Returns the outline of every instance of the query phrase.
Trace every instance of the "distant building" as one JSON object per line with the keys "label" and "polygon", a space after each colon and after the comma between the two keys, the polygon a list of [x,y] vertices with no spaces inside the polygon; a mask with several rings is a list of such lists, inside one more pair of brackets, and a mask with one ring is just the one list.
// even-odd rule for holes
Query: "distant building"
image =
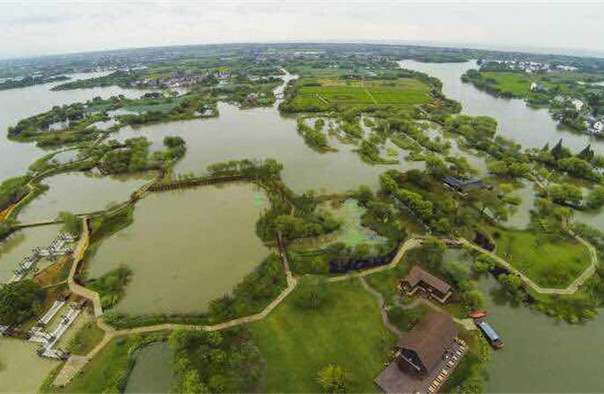
{"label": "distant building", "polygon": [[448,283],[440,279],[416,266],[411,269],[411,270],[407,276],[399,283],[399,289],[400,289],[410,295],[414,294],[418,291],[436,299],[441,303],[445,303],[452,293],[452,288]]}
{"label": "distant building", "polygon": [[[402,335],[397,345],[398,350],[393,362],[389,364],[375,380],[379,387],[386,393],[400,393],[427,392],[429,386],[434,384],[435,379],[444,369],[447,373],[441,384],[450,376],[465,351],[465,348],[456,341],[458,329],[451,317],[447,313],[431,311],[426,314],[424,318],[419,321],[411,331]],[[455,353],[460,353],[461,357],[457,356],[453,357]],[[447,365],[447,361],[453,363]]]}
{"label": "distant building", "polygon": [[458,192],[463,193],[474,190],[488,187],[482,181],[477,179],[463,180],[450,176],[443,178],[444,184]]}
{"label": "distant building", "polygon": [[547,92],[548,90],[546,86],[540,83],[534,82],[533,82],[530,87],[531,92],[532,91],[539,92]]}
{"label": "distant building", "polygon": [[584,103],[580,100],[575,98],[571,100],[571,104],[574,106],[577,111],[581,111],[584,105]]}

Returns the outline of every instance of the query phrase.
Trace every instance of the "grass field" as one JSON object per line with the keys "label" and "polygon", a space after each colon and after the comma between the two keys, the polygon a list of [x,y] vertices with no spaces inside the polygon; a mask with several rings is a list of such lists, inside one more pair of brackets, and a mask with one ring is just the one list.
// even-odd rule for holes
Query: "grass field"
{"label": "grass field", "polygon": [[537,233],[533,230],[522,231],[497,229],[488,230],[495,240],[497,254],[508,261],[539,285],[546,287],[562,288],[566,287],[590,265],[590,258],[588,250],[583,244],[568,236]]}
{"label": "grass field", "polygon": [[[393,105],[398,107],[409,108],[430,102],[430,86],[418,80],[409,78],[401,78],[397,80],[359,80],[349,81],[334,79],[304,79],[300,81],[296,96],[292,99],[292,105],[302,111],[306,108],[320,107],[349,106]],[[319,83],[321,86],[308,86],[310,83]]]}
{"label": "grass field", "polygon": [[322,368],[331,363],[342,365],[349,373],[353,382],[348,391],[353,392],[375,392],[379,389],[372,383],[383,367],[382,363],[388,358],[390,348],[395,342],[395,337],[385,329],[381,321],[376,300],[364,290],[359,281],[346,281],[328,284],[329,301],[318,310],[312,311],[299,309],[289,298],[264,320],[250,325],[255,342],[260,349],[267,363],[265,392],[320,392],[321,388],[316,382],[317,373]]}
{"label": "grass field", "polygon": [[522,73],[492,72],[481,72],[483,78],[490,80],[494,80],[495,82],[494,86],[498,88],[505,93],[509,93],[516,97],[525,97],[530,91],[530,87],[533,81],[529,77]]}

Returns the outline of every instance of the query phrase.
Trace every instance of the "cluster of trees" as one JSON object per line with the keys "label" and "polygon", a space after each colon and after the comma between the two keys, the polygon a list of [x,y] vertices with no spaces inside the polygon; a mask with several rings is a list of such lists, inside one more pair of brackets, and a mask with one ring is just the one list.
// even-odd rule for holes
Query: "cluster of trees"
{"label": "cluster of trees", "polygon": [[250,273],[236,286],[231,294],[227,294],[210,302],[209,309],[209,314],[214,322],[225,321],[239,317],[246,316],[259,312],[274,299],[275,299],[286,286],[286,280],[282,262],[279,256],[272,252],[265,260]]}
{"label": "cluster of trees", "polygon": [[245,160],[231,160],[231,161],[215,163],[206,167],[209,174],[213,176],[217,176],[240,175],[263,179],[279,179],[281,170],[283,169],[283,165],[274,159],[254,160]]}
{"label": "cluster of trees", "polygon": [[580,207],[582,203],[583,199],[583,194],[580,188],[570,184],[552,184],[547,189],[547,193],[550,199],[554,202],[561,205],[569,205],[573,207]]}
{"label": "cluster of trees", "polygon": [[603,177],[595,171],[595,167],[604,167],[604,157],[600,155],[596,155],[589,145],[576,155],[573,155],[568,148],[564,147],[562,139],[552,148],[550,148],[548,143],[540,150],[531,152],[531,156],[537,161],[542,163],[550,167],[566,172],[571,175],[580,178],[595,182],[601,182]]}
{"label": "cluster of trees", "polygon": [[0,211],[4,210],[9,206],[21,200],[24,196],[28,194],[29,190],[27,186],[28,182],[32,179],[28,176],[22,176],[18,177],[9,178],[3,181],[0,185]]}
{"label": "cluster of trees", "polygon": [[253,344],[248,333],[242,327],[231,330],[220,332],[212,332],[188,330],[176,330],[169,336],[169,344],[174,350],[174,371],[176,378],[172,391],[179,393],[217,393],[254,392],[258,390],[264,367],[264,363],[259,349]]}
{"label": "cluster of trees", "polygon": [[531,170],[531,166],[527,163],[510,160],[500,160],[489,163],[489,172],[500,177],[517,178],[525,178],[530,174]]}
{"label": "cluster of trees", "polygon": [[140,172],[149,169],[150,164],[149,147],[152,144],[144,137],[138,137],[125,140],[122,148],[115,149],[108,152],[102,159],[101,164],[104,170],[108,173],[127,173]]}
{"label": "cluster of trees", "polygon": [[97,279],[93,279],[87,282],[85,286],[99,293],[100,298],[103,308],[108,309],[116,305],[123,296],[127,285],[131,280],[133,273],[131,269],[123,265],[122,265],[117,268],[108,272]]}
{"label": "cluster of trees", "polygon": [[363,139],[357,151],[360,156],[362,160],[370,164],[397,164],[399,160],[395,159],[386,159],[380,156],[380,149],[376,140],[371,138],[369,139]]}
{"label": "cluster of trees", "polygon": [[320,152],[326,152],[334,150],[329,146],[327,138],[325,134],[322,130],[322,126],[316,126],[323,124],[318,122],[320,119],[315,123],[315,127],[311,127],[307,125],[303,118],[299,118],[297,122],[297,128],[298,132],[303,138],[306,144],[310,147]]}
{"label": "cluster of trees", "polygon": [[46,293],[38,284],[31,280],[27,279],[0,286],[0,325],[15,326],[27,320],[32,318],[41,312],[42,304],[45,298]]}

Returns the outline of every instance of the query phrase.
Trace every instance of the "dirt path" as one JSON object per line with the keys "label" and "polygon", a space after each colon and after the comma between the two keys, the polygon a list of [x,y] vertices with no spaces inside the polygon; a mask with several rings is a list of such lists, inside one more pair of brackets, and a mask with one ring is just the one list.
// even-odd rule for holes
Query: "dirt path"
{"label": "dirt path", "polygon": [[359,279],[364,288],[377,299],[382,321],[385,327],[395,335],[395,336],[400,337],[403,333],[397,327],[390,322],[385,303],[384,299],[381,293],[372,288],[367,282],[364,277],[359,277]]}

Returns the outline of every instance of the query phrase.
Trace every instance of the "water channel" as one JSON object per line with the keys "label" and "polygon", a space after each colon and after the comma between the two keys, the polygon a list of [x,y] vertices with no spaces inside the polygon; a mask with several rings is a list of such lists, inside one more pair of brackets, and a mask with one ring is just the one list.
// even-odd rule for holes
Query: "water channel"
{"label": "water channel", "polygon": [[[494,353],[489,366],[490,379],[487,385],[487,392],[604,392],[604,378],[602,374],[601,361],[604,357],[604,318],[602,311],[594,320],[582,325],[570,325],[523,307],[514,307],[502,301],[497,292],[499,286],[493,278],[485,277],[479,281],[479,286],[487,295],[488,320],[505,342],[505,349]],[[460,77],[468,69],[475,66],[475,62],[465,63],[433,64],[403,61],[401,66],[423,72],[440,79],[443,83],[443,91],[448,97],[463,103],[463,113],[492,116],[498,121],[500,133],[530,147],[540,147],[547,142],[554,143],[563,137],[567,146],[577,149],[583,148],[589,141],[600,152],[604,151],[604,143],[592,141],[586,136],[580,136],[559,130],[546,110],[529,108],[522,100],[496,98],[476,89],[472,85],[462,83]],[[596,217],[592,215],[593,224],[604,230],[603,214]],[[524,202],[531,193],[525,188],[520,191]],[[464,259],[458,254],[448,254],[449,258]],[[514,223],[521,227],[523,222]]]}

